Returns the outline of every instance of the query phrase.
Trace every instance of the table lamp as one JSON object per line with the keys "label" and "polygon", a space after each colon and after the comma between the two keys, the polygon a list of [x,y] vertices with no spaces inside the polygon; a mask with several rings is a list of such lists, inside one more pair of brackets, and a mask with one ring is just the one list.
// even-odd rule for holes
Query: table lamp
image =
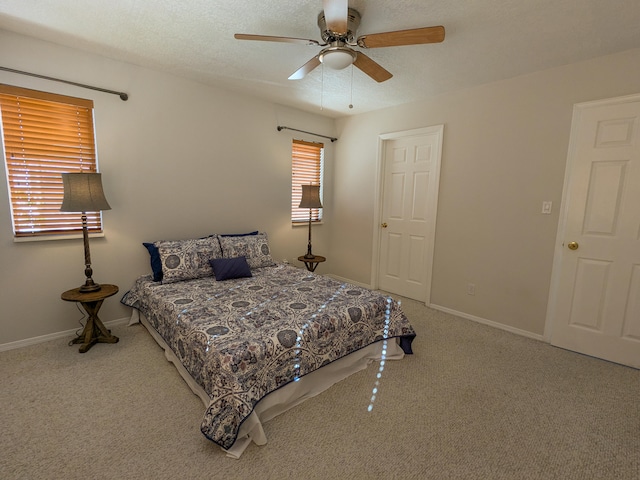
{"label": "table lamp", "polygon": [[86,212],[94,212],[111,209],[104,195],[100,173],[62,173],[62,178],[64,190],[64,196],[60,211],[69,212],[81,212],[82,216],[82,224],[84,245],[85,267],[85,273],[86,279],[85,284],[79,288],[80,292],[92,292],[100,290],[100,285],[94,282],[92,278],[92,273]]}
{"label": "table lamp", "polygon": [[312,252],[311,232],[312,216],[312,209],[317,208],[323,208],[320,199],[320,186],[316,185],[302,185],[302,197],[298,208],[309,208],[309,218],[308,241],[308,247],[307,254],[303,255],[305,259],[314,259],[315,257]]}

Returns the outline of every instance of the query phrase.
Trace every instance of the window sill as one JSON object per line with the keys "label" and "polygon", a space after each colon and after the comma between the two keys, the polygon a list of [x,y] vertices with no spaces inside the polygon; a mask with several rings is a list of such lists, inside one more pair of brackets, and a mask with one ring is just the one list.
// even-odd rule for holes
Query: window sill
{"label": "window sill", "polygon": [[[307,221],[305,222],[292,222],[292,227],[304,227],[308,228],[309,224],[309,222]],[[318,222],[312,222],[312,226],[317,225],[321,225],[325,223],[322,221]]]}
{"label": "window sill", "polygon": [[[83,233],[77,233],[75,234],[51,235],[44,235],[28,237],[14,237],[13,239],[14,243],[23,243],[45,241],[70,240],[83,239]],[[89,233],[89,238],[100,238],[105,236],[104,231],[99,233]]]}

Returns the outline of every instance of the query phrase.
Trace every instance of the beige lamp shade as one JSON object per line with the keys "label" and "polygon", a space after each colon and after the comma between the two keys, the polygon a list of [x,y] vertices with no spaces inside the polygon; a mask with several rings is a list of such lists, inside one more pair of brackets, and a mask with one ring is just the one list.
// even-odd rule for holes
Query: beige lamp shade
{"label": "beige lamp shade", "polygon": [[299,208],[323,208],[320,200],[320,186],[316,185],[302,185],[302,196]]}
{"label": "beige lamp shade", "polygon": [[111,209],[104,195],[101,178],[101,173],[62,173],[62,178],[64,190],[64,196],[60,211],[71,212],[91,212]]}

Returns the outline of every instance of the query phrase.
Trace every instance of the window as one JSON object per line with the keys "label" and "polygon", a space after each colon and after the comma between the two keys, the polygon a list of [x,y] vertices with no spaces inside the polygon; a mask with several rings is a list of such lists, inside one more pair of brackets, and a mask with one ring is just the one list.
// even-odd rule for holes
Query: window
{"label": "window", "polygon": [[[291,215],[292,224],[309,222],[309,209],[303,208],[297,208],[301,201],[302,191],[302,185],[320,185],[321,196],[322,198],[322,176],[324,145],[320,143],[308,142],[300,140],[293,140],[292,151],[292,192]],[[312,209],[311,213],[312,222],[319,222],[322,218],[322,209]]]}
{"label": "window", "polygon": [[[0,84],[0,110],[2,118],[1,129],[14,233],[14,237],[33,237],[45,235],[77,233],[82,231],[81,215],[59,211],[63,197],[63,187],[61,173],[74,172],[97,172],[93,115],[93,101],[53,94]],[[102,232],[101,212],[86,212],[89,233]]]}

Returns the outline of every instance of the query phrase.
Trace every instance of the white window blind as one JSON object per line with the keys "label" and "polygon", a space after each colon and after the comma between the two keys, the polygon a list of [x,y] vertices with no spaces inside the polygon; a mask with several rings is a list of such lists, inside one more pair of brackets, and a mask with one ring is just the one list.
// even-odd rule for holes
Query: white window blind
{"label": "white window blind", "polygon": [[[61,173],[72,172],[97,172],[93,115],[93,101],[53,94],[0,84],[0,109],[2,116],[2,136],[14,232],[15,237],[23,237],[82,232],[82,223],[80,214],[59,211],[63,197],[63,187]],[[101,212],[86,212],[89,233],[102,232]]]}
{"label": "white window blind", "polygon": [[[324,147],[322,143],[307,142],[300,140],[293,140],[292,149],[292,188],[291,219],[293,223],[309,222],[309,209],[305,208],[297,208],[301,201],[302,191],[302,185],[321,185]],[[321,213],[322,209],[312,209],[312,222],[319,222],[322,218]]]}

